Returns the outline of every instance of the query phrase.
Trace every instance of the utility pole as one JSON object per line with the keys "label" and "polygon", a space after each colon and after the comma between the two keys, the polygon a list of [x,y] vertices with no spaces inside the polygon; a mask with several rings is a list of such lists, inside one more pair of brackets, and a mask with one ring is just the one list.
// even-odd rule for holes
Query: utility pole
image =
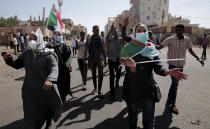
{"label": "utility pole", "polygon": [[61,20],[61,8],[63,4],[63,0],[58,0],[59,8],[60,18]]}

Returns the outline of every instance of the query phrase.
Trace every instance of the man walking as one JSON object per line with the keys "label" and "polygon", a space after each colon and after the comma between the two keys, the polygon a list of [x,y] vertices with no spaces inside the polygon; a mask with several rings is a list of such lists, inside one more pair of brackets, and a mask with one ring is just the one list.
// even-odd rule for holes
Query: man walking
{"label": "man walking", "polygon": [[[108,34],[106,38],[107,45],[107,49],[106,51],[108,54],[108,60],[110,75],[110,98],[113,99],[115,98],[114,79],[115,81],[115,87],[118,88],[119,88],[119,81],[121,73],[122,66],[121,68],[120,63],[120,54],[122,46],[123,40],[119,38],[117,31],[118,30],[114,28],[114,25],[112,25],[111,29]],[[115,72],[116,74],[116,80],[115,77]]]}
{"label": "man walking", "polygon": [[203,52],[201,58],[204,60],[208,59],[206,57],[206,50],[207,46],[209,43],[209,41],[206,33],[204,33],[204,36],[202,40],[201,44],[203,48]]}
{"label": "man walking", "polygon": [[[196,58],[196,60],[200,62],[202,65],[203,67],[204,63],[194,52],[192,48],[192,43],[189,37],[183,35],[184,31],[184,25],[180,24],[179,24],[177,25],[176,26],[176,35],[174,36],[172,36],[163,41],[160,46],[156,46],[157,49],[161,49],[167,46],[168,48],[168,59],[177,59],[182,58],[186,59],[186,51],[188,48],[189,53]],[[176,103],[177,91],[178,87],[179,79],[175,78],[171,76],[172,82],[171,86],[169,91],[168,98],[167,102],[169,106],[172,113],[178,114],[179,112],[177,106],[176,108]],[[185,60],[180,60],[178,61],[172,61],[168,62],[169,66],[169,69],[178,68],[183,68],[185,64]]]}
{"label": "man walking", "polygon": [[84,57],[85,50],[86,46],[85,33],[86,32],[80,32],[80,41],[78,42],[78,46],[79,48],[77,56],[79,68],[81,73],[83,83],[83,87],[82,90],[84,91],[86,90],[87,74],[87,69],[88,67],[86,61],[87,61],[87,57]]}
{"label": "man walking", "polygon": [[75,36],[72,42],[73,55],[74,57],[77,53],[77,38]]}
{"label": "man walking", "polygon": [[51,47],[53,48],[58,57],[59,61],[58,65],[59,69],[58,79],[57,82],[58,88],[62,101],[64,102],[66,99],[67,94],[70,94],[71,96],[70,87],[70,73],[72,69],[71,66],[71,50],[69,45],[63,42],[63,37],[61,31],[57,30],[56,29],[53,33],[53,41],[51,45],[52,45]]}
{"label": "man walking", "polygon": [[[89,53],[89,63],[91,67],[93,83],[94,85],[94,90],[92,91],[92,95],[94,95],[97,91],[100,98],[103,98],[103,95],[101,91],[103,79],[103,71],[104,65],[106,62],[106,56],[104,46],[104,42],[100,36],[99,33],[99,26],[95,25],[94,27],[93,25],[93,35],[88,39],[86,49],[84,58],[85,57],[86,57],[88,51]],[[96,72],[96,68],[98,68],[98,77],[99,75],[98,82],[98,87],[97,85]]]}

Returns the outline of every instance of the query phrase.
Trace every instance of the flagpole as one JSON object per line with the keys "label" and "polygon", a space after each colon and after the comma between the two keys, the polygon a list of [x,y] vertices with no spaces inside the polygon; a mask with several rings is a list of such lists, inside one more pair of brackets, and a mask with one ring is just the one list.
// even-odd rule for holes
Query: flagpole
{"label": "flagpole", "polygon": [[155,60],[148,61],[136,62],[136,64],[152,63],[155,62],[164,62],[168,61],[168,62],[172,61],[176,61],[185,60],[185,58],[181,58],[177,59],[169,59]]}

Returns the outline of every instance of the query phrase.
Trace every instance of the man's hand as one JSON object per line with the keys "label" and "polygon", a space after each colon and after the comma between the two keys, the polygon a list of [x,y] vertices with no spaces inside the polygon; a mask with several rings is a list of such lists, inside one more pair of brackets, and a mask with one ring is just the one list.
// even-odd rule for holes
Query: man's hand
{"label": "man's hand", "polygon": [[12,58],[11,54],[5,53],[3,54],[2,55],[5,61],[10,59],[11,58]]}
{"label": "man's hand", "polygon": [[114,24],[114,22],[111,27],[111,32],[113,32],[115,27]]}
{"label": "man's hand", "polygon": [[122,30],[123,26],[120,22],[118,25],[121,30]]}
{"label": "man's hand", "polygon": [[188,75],[181,72],[183,69],[181,68],[175,68],[170,70],[169,69],[169,74],[174,77],[180,80],[186,79],[184,80],[186,80],[188,76]]}
{"label": "man's hand", "polygon": [[204,62],[202,59],[198,59],[199,62],[203,67],[205,63]]}
{"label": "man's hand", "polygon": [[44,84],[43,88],[46,90],[49,90],[52,86],[53,85],[52,82],[48,81],[47,80]]}

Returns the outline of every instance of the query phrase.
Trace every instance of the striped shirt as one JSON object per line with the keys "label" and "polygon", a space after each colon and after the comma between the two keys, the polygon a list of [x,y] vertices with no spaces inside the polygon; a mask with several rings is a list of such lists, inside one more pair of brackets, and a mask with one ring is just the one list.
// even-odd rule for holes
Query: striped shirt
{"label": "striped shirt", "polygon": [[185,35],[183,40],[178,39],[178,37],[176,36],[171,36],[164,40],[161,44],[163,47],[168,47],[168,51],[167,55],[168,59],[175,59],[184,58],[185,60],[173,61],[169,61],[168,64],[178,67],[182,67],[184,66],[186,62],[186,50],[192,48],[192,43],[189,37],[186,36]]}

